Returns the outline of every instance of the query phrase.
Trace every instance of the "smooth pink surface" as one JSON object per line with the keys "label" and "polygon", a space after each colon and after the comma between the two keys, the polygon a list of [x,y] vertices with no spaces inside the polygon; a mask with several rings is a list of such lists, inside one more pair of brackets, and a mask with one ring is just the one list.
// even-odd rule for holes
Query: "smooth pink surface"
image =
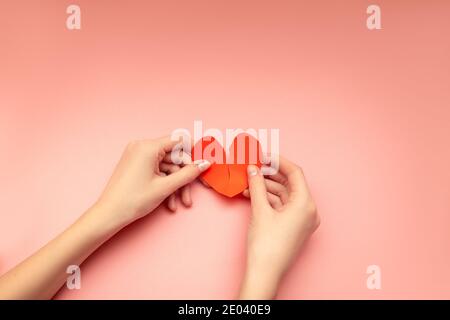
{"label": "smooth pink surface", "polygon": [[[368,1],[166,1],[76,1],[82,8],[82,31],[70,31],[65,28],[66,8],[71,1],[9,1],[1,2],[0,23],[0,274],[5,272],[63,230],[97,199],[127,141],[139,138],[161,136],[180,126],[192,130],[193,120],[202,120],[206,128],[280,128],[281,152],[303,166],[322,216],[322,225],[284,281],[278,297],[290,299],[329,298],[450,298],[450,1],[376,1],[382,11],[382,31],[369,31],[365,24]],[[82,267],[82,290],[61,290],[57,299],[89,298],[235,298],[244,267],[246,230],[250,211],[246,199],[229,200],[198,184],[193,188],[194,206],[171,215],[165,208],[128,227],[94,254]],[[382,267],[382,290],[367,290],[365,269],[373,263]]]}

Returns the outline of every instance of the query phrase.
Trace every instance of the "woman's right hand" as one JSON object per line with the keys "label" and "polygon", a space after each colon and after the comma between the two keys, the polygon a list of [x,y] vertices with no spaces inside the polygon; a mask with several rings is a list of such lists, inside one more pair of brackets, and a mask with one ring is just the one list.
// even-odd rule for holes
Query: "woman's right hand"
{"label": "woman's right hand", "polygon": [[243,195],[251,199],[252,216],[248,232],[247,257],[247,267],[240,294],[240,299],[270,299],[275,297],[280,279],[289,266],[306,239],[319,227],[320,219],[301,168],[280,156],[279,171],[276,175],[264,177],[258,167],[252,165],[248,166],[249,189],[244,191]]}

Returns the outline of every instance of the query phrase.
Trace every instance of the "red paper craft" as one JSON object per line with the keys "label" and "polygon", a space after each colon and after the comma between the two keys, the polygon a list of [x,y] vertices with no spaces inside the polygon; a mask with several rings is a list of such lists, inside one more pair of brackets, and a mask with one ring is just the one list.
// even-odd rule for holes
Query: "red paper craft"
{"label": "red paper craft", "polygon": [[233,141],[228,154],[225,151],[221,144],[211,136],[204,137],[196,143],[192,149],[191,157],[193,161],[203,159],[210,161],[212,163],[211,167],[200,176],[201,179],[219,193],[229,197],[233,197],[245,190],[248,186],[247,175],[247,167],[250,163],[260,167],[262,166],[262,152],[260,144],[258,140],[252,136],[247,134],[239,134]]}

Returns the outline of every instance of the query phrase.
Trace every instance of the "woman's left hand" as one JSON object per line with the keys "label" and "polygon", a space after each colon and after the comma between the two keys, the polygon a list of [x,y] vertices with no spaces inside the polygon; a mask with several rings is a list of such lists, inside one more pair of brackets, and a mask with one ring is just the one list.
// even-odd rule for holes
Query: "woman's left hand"
{"label": "woman's left hand", "polygon": [[128,144],[107,185],[96,205],[107,208],[111,218],[122,227],[146,215],[151,212],[167,199],[167,206],[174,212],[177,208],[175,193],[180,189],[181,202],[186,206],[190,206],[192,202],[189,184],[211,165],[208,161],[202,160],[186,165],[179,165],[173,164],[170,157],[172,150],[179,142],[171,140],[170,135],[159,139],[136,141]]}

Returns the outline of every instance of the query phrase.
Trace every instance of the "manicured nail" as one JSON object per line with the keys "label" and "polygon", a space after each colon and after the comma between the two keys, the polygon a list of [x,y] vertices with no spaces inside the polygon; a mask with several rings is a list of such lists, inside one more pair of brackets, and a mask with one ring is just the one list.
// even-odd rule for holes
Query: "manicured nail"
{"label": "manicured nail", "polygon": [[274,173],[273,174],[274,169],[268,166],[264,165],[263,165],[260,170],[262,175],[264,176],[269,175],[273,175]]}
{"label": "manicured nail", "polygon": [[265,153],[263,153],[262,156],[262,162],[265,164],[269,164],[271,160],[271,159],[270,155],[269,155]]}
{"label": "manicured nail", "polygon": [[194,161],[194,163],[200,171],[204,171],[210,167],[211,163],[207,160],[199,159],[201,160],[198,160]]}
{"label": "manicured nail", "polygon": [[258,169],[257,167],[253,165],[249,165],[247,168],[248,175],[251,176],[256,176],[258,173]]}

